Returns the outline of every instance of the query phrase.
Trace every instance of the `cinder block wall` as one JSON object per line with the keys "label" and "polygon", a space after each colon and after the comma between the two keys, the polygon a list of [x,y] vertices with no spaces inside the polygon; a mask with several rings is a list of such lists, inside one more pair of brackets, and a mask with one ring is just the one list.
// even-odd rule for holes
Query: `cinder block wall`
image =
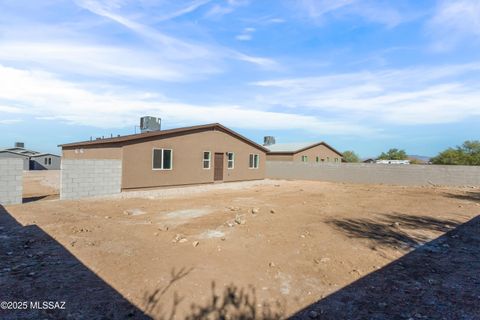
{"label": "cinder block wall", "polygon": [[74,199],[114,194],[121,192],[121,187],[122,167],[121,160],[82,160],[62,159],[61,168],[61,182],[60,199]]}
{"label": "cinder block wall", "polygon": [[0,160],[0,205],[18,204],[22,203],[23,187],[22,180],[23,182],[23,159],[17,158],[5,158]]}
{"label": "cinder block wall", "polygon": [[266,178],[312,180],[374,184],[411,185],[427,185],[432,184],[450,186],[480,186],[480,166],[455,166],[433,165],[390,165],[374,164],[352,163],[315,163],[315,164],[296,162],[286,162],[268,161],[266,165]]}

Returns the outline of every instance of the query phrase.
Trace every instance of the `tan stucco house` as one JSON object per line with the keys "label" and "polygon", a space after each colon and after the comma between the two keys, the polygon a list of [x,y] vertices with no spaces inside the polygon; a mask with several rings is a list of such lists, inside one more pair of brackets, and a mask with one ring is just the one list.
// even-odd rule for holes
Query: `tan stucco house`
{"label": "tan stucco house", "polygon": [[343,155],[338,151],[323,141],[316,143],[287,143],[273,144],[265,146],[269,151],[267,153],[267,161],[289,161],[313,163],[330,162],[338,163],[342,162]]}
{"label": "tan stucco house", "polygon": [[211,124],[164,130],[160,130],[130,135],[72,143],[60,145],[64,159],[114,159],[121,160],[122,168],[121,189],[145,188],[180,185],[264,179],[265,175],[266,148],[227,128],[217,123]]}

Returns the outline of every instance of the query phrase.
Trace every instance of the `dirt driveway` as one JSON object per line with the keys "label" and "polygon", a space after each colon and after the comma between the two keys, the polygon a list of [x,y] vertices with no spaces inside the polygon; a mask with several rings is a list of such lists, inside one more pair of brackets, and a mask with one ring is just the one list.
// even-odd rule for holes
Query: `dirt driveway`
{"label": "dirt driveway", "polygon": [[[228,313],[253,315],[257,318],[288,317],[305,308],[297,317],[337,319],[343,308],[348,318],[363,318],[357,310],[338,307],[342,303],[348,305],[349,301],[331,302],[338,309],[330,309],[325,306],[314,309],[316,302],[326,301],[357,281],[382,271],[384,267],[411,252],[417,252],[420,245],[439,237],[480,214],[480,190],[468,188],[414,187],[345,184],[304,181],[274,181],[237,190],[217,190],[162,199],[106,199],[71,201],[40,201],[6,207],[3,213],[1,264],[2,295],[23,300],[67,299],[67,310],[31,311],[25,315],[97,319],[98,313],[109,314],[108,318],[155,318],[196,319],[217,318],[228,309]],[[426,314],[407,309],[398,319],[415,319]],[[470,271],[462,281],[480,281]],[[465,314],[465,319],[479,311],[478,304]],[[384,311],[392,301],[376,301]],[[435,279],[429,286],[443,286],[441,279]],[[471,296],[462,297],[467,301],[480,293],[474,290]],[[354,300],[355,295],[351,295],[345,299]],[[372,319],[383,319],[381,315]]]}

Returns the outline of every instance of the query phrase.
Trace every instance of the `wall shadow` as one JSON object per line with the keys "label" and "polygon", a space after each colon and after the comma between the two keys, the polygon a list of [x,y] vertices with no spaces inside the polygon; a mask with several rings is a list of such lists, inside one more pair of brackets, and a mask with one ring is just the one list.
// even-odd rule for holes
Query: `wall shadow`
{"label": "wall shadow", "polygon": [[[399,259],[343,288],[338,291],[292,315],[290,319],[453,319],[480,319],[480,216],[477,216],[440,237],[421,246]],[[406,240],[402,237],[391,236],[388,229],[386,245],[399,241],[403,243],[411,243],[412,239]],[[360,233],[355,226],[353,234],[356,235]],[[441,223],[432,227],[441,227]],[[378,233],[374,227],[374,235]]]}
{"label": "wall shadow", "polygon": [[6,319],[151,319],[147,315],[131,303],[82,263],[58,242],[36,225],[23,226],[12,217],[4,207],[0,205],[0,301],[33,302],[54,301],[65,302],[65,309],[42,309],[10,310],[0,309],[0,319]]}
{"label": "wall shadow", "polygon": [[374,219],[332,219],[327,221],[327,224],[344,233],[351,238],[367,239],[373,241],[376,245],[381,246],[392,247],[398,249],[408,249],[415,248],[429,240],[429,238],[415,231],[432,231],[447,232],[459,224],[458,220],[440,219],[428,216],[421,216],[398,213],[393,212]]}
{"label": "wall shadow", "polygon": [[476,202],[480,203],[480,191],[476,192],[470,191],[464,194],[460,194],[446,193],[444,194],[448,197],[461,200],[465,200],[469,201]]}

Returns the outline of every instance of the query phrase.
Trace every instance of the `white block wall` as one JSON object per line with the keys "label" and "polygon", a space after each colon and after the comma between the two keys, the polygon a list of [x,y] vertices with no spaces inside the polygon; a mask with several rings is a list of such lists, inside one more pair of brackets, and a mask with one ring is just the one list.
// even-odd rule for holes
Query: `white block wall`
{"label": "white block wall", "polygon": [[121,187],[122,167],[121,160],[80,160],[62,159],[61,168],[61,186],[60,195],[61,199],[74,199],[107,195],[115,194],[121,192]]}
{"label": "white block wall", "polygon": [[17,158],[5,158],[0,160],[0,205],[18,204],[22,203],[23,187],[22,183],[23,175],[23,159]]}

